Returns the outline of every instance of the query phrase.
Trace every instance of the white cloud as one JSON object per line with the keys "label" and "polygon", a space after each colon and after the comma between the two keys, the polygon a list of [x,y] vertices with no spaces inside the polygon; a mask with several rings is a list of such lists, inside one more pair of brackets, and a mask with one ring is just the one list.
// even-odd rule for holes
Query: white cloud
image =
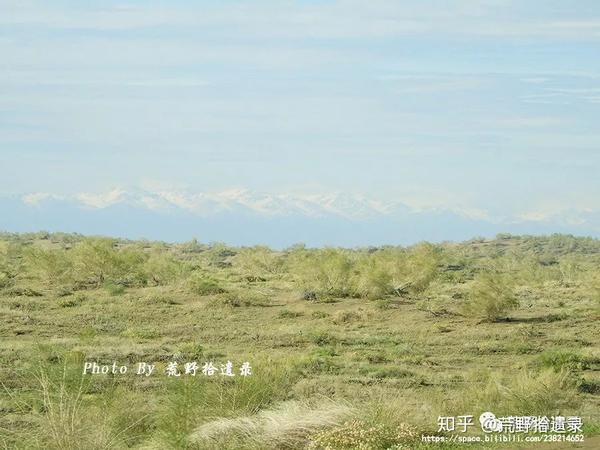
{"label": "white cloud", "polygon": [[577,17],[567,20],[556,20],[552,10],[541,3],[535,16],[531,11],[523,12],[518,2],[502,1],[465,1],[453,2],[452,9],[433,1],[410,2],[342,0],[334,2],[318,2],[296,6],[286,2],[265,2],[229,3],[219,2],[185,7],[173,4],[167,8],[147,5],[142,6],[74,7],[66,8],[54,7],[48,2],[29,1],[4,3],[0,10],[0,24],[40,26],[62,29],[116,31],[145,29],[151,27],[171,26],[180,28],[211,29],[231,36],[232,29],[246,37],[289,38],[307,37],[318,38],[374,38],[432,33],[466,36],[485,36],[511,38],[556,38],[581,40],[600,39],[600,19],[592,17]]}
{"label": "white cloud", "polygon": [[596,87],[588,88],[548,88],[539,93],[527,95],[522,97],[525,102],[530,103],[561,104],[570,104],[574,102],[600,103],[600,88]]}
{"label": "white cloud", "polygon": [[553,117],[510,117],[508,118],[501,118],[493,121],[493,124],[501,127],[510,128],[539,128],[556,127],[565,124],[565,119],[561,119]]}

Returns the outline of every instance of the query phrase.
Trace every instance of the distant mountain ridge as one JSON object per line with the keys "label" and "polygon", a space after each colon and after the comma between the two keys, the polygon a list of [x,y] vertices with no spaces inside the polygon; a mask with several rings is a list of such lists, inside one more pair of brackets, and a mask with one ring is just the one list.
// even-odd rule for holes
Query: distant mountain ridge
{"label": "distant mountain ridge", "polygon": [[562,233],[600,237],[600,214],[593,211],[576,211],[559,216],[507,218],[492,218],[485,211],[444,208],[415,208],[396,200],[377,200],[367,196],[344,193],[304,194],[280,193],[261,193],[240,189],[211,192],[129,190],[115,189],[101,194],[81,193],[67,196],[48,193],[35,193],[0,197],[0,230],[15,231],[60,231],[119,236],[127,238],[145,238],[172,241],[183,241],[196,237],[204,241],[221,241],[236,245],[266,244],[275,247],[282,247],[300,242],[315,246],[330,245],[354,246],[390,244],[408,244],[420,241],[466,240],[475,236],[491,236],[503,232],[518,234],[543,234]]}

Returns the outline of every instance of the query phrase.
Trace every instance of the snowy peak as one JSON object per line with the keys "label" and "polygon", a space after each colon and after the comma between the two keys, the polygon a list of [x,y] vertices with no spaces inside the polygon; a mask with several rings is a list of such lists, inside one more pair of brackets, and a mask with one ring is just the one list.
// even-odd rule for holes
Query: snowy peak
{"label": "snowy peak", "polygon": [[201,192],[158,190],[153,191],[143,190],[126,191],[121,189],[115,189],[102,193],[80,193],[68,196],[39,192],[26,194],[20,198],[27,206],[38,207],[49,201],[63,201],[89,209],[102,209],[121,204],[159,212],[166,211],[180,210],[200,216],[210,216],[215,214],[244,212],[270,216],[285,216],[300,215],[310,217],[336,216],[351,219],[386,215],[408,210],[407,206],[395,201],[386,202],[369,198],[363,195],[355,195],[344,193],[304,194],[281,193],[275,194],[255,192],[244,189],[231,189],[214,192]]}

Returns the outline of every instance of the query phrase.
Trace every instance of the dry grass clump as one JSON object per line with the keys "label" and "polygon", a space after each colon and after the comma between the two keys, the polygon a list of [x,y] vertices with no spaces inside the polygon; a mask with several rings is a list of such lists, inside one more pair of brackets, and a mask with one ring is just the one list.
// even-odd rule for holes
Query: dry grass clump
{"label": "dry grass clump", "polygon": [[210,448],[216,448],[220,445],[231,445],[237,442],[244,443],[244,447],[254,446],[258,448],[301,448],[306,442],[309,435],[321,429],[338,425],[343,421],[354,414],[354,410],[349,405],[326,400],[316,404],[311,404],[306,402],[290,401],[284,402],[272,409],[260,411],[256,415],[233,418],[218,418],[199,427],[190,435],[190,441],[194,443],[200,443]]}
{"label": "dry grass clump", "polygon": [[557,415],[577,406],[577,393],[576,384],[570,373],[565,370],[558,372],[552,369],[547,369],[537,372],[526,371],[506,377],[494,376],[489,379],[487,385],[482,388],[480,387],[472,393],[477,408],[481,410],[492,410],[498,414],[521,415]]}
{"label": "dry grass clump", "polygon": [[140,434],[147,433],[149,424],[144,409],[140,402],[124,391],[107,393],[103,404],[91,402],[89,393],[93,388],[92,382],[81,375],[80,364],[75,365],[79,360],[76,354],[67,355],[63,365],[51,368],[47,363],[42,363],[38,369],[31,374],[32,388],[31,395],[18,399],[13,391],[6,389],[7,397],[16,403],[18,409],[35,415],[37,426],[36,433],[24,433],[13,448],[60,450],[78,450],[84,448],[113,449],[130,447],[139,442]]}

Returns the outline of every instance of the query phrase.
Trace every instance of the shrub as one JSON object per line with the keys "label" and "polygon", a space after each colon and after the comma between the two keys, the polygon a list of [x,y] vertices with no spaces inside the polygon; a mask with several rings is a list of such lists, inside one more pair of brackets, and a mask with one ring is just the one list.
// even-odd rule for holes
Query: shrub
{"label": "shrub", "polygon": [[600,273],[594,273],[592,281],[590,284],[592,301],[595,309],[598,315],[600,316]]}
{"label": "shrub", "polygon": [[99,286],[109,277],[114,273],[115,269],[118,265],[116,259],[116,253],[114,249],[114,241],[110,239],[95,239],[92,238],[84,240],[77,244],[72,251],[74,260],[75,269],[79,277],[89,281]]}
{"label": "shrub", "polygon": [[109,281],[109,282],[104,283],[103,288],[107,291],[110,296],[117,296],[121,295],[125,292],[125,288],[126,287],[121,284],[117,284]]}
{"label": "shrub", "polygon": [[73,266],[79,280],[100,287],[105,281],[124,282],[131,284],[144,284],[142,266],[148,257],[140,249],[132,247],[118,249],[115,240],[106,238],[86,238],[77,244],[72,250]]}
{"label": "shrub", "polygon": [[559,278],[558,280],[562,285],[567,286],[571,285],[580,281],[581,276],[583,272],[583,269],[580,263],[572,256],[565,256],[560,259],[558,264]]}
{"label": "shrub", "polygon": [[337,343],[338,341],[337,337],[331,334],[326,331],[317,331],[312,333],[309,337],[311,341],[315,344],[319,346],[332,345]]}
{"label": "shrub", "polygon": [[236,251],[222,243],[213,243],[206,249],[201,253],[201,260],[203,264],[209,267],[216,268],[223,268],[231,266],[230,258],[236,255]]}
{"label": "shrub", "polygon": [[13,276],[13,273],[11,265],[11,254],[10,249],[11,247],[8,242],[0,241],[0,288],[3,288],[9,285]]}
{"label": "shrub", "polygon": [[26,267],[32,275],[48,285],[52,286],[67,283],[73,279],[74,273],[74,267],[72,259],[66,250],[62,249],[43,248],[38,246],[33,246],[26,249],[24,253],[25,263]]}
{"label": "shrub", "polygon": [[436,277],[440,258],[438,249],[431,244],[421,243],[407,250],[396,248],[388,248],[376,251],[360,257],[356,267],[355,290],[358,295],[365,298],[378,299],[390,294],[401,295],[408,293],[418,294],[424,291]]}
{"label": "shrub", "polygon": [[58,302],[58,304],[62,307],[72,307],[77,306],[83,303],[87,300],[87,297],[83,294],[75,294],[77,295],[61,298]]}
{"label": "shrub", "polygon": [[463,306],[463,313],[468,316],[491,322],[504,318],[507,312],[518,307],[519,303],[514,291],[514,286],[505,275],[486,271],[478,275],[470,287],[468,292],[467,301]]}
{"label": "shrub", "polygon": [[189,289],[194,293],[202,296],[223,293],[227,291],[222,287],[218,281],[213,278],[197,275],[191,277],[188,281]]}
{"label": "shrub", "polygon": [[262,278],[256,274],[281,274],[284,270],[284,265],[285,261],[282,255],[271,250],[270,248],[262,246],[254,246],[256,247],[242,249],[234,258],[234,264],[240,268],[241,268],[244,273],[251,274],[258,279]]}
{"label": "shrub", "polygon": [[332,249],[321,250],[299,253],[300,257],[294,262],[294,269],[296,277],[303,292],[311,297],[317,298],[330,297],[347,297],[352,294],[352,285],[351,281],[353,262],[350,252],[344,250]]}
{"label": "shrub", "polygon": [[361,258],[357,268],[357,274],[355,278],[355,284],[354,289],[359,296],[370,299],[379,299],[394,292],[393,279],[393,266],[385,256],[377,253],[373,253]]}
{"label": "shrub", "polygon": [[434,245],[427,243],[420,243],[410,249],[407,260],[406,276],[407,280],[405,285],[408,290],[415,293],[424,292],[437,275],[437,270],[440,260],[439,251]]}
{"label": "shrub", "polygon": [[157,286],[170,284],[178,279],[183,274],[184,270],[182,264],[169,255],[155,253],[150,255],[150,256],[143,266],[143,271],[148,283]]}
{"label": "shrub", "polygon": [[558,372],[562,370],[572,370],[582,368],[585,364],[584,359],[577,353],[566,350],[558,350],[549,350],[545,351],[538,356],[538,364],[544,368],[551,368]]}

